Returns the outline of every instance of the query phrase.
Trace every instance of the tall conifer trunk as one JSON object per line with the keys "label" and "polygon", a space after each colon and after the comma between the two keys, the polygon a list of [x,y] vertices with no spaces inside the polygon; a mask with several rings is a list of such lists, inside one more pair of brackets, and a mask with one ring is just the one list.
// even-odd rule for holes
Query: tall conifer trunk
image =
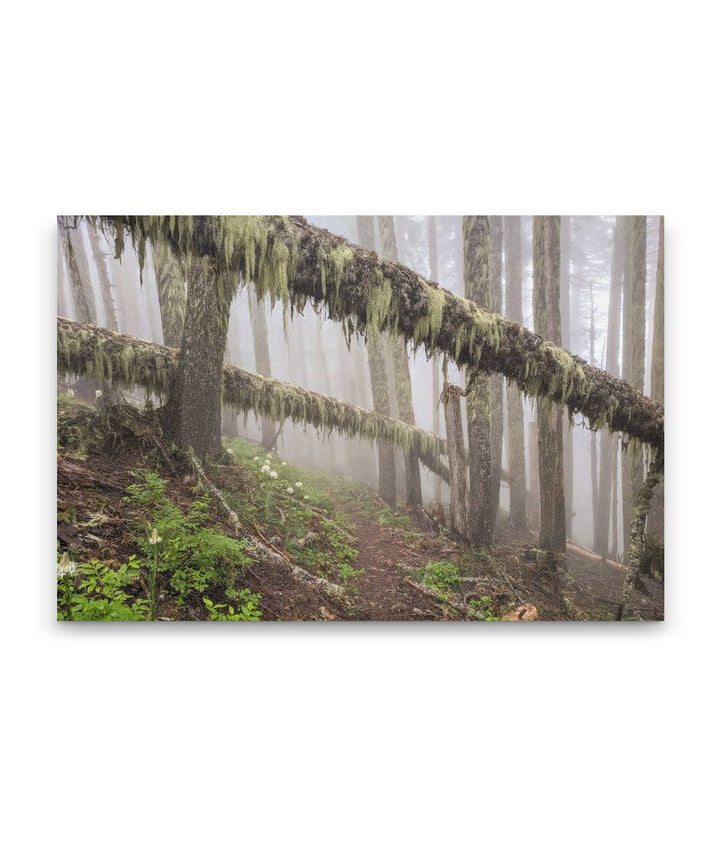
{"label": "tall conifer trunk", "polygon": [[[492,417],[490,377],[485,371],[467,375],[467,409],[469,464],[469,498],[468,511],[469,537],[473,543],[488,547],[492,543],[493,521],[491,431]],[[490,222],[487,216],[463,216],[463,249],[465,296],[482,308],[489,309],[490,295],[490,276],[489,267],[490,245]]]}
{"label": "tall conifer trunk", "polygon": [[152,245],[152,257],[157,287],[163,337],[164,344],[170,347],[180,347],[185,320],[186,302],[185,279],[178,259],[168,246],[161,242]]}
{"label": "tall conifer trunk", "polygon": [[203,459],[209,455],[221,454],[221,419],[222,367],[228,332],[230,308],[237,284],[232,276],[217,273],[215,265],[206,256],[191,259],[186,265],[188,280],[187,311],[178,365],[163,416],[163,430],[175,444],[182,448],[193,448],[196,455]]}
{"label": "tall conifer trunk", "polygon": [[63,247],[72,296],[78,321],[85,323],[97,324],[97,315],[94,297],[90,280],[87,259],[78,225],[69,222],[71,218],[58,218],[58,228],[62,230],[63,236]]}
{"label": "tall conifer trunk", "polygon": [[[436,354],[431,361],[432,383],[432,430],[438,437],[440,432],[440,359]],[[438,265],[437,232],[435,217],[429,215],[427,224],[428,230],[428,244],[430,280],[438,283]],[[439,476],[435,475],[433,483],[433,501],[435,506],[439,506],[441,502],[441,486],[442,482]]]}
{"label": "tall conifer trunk", "polygon": [[[561,345],[567,350],[572,352],[571,343],[571,298],[570,275],[571,237],[571,218],[563,215],[561,222]],[[573,438],[571,422],[567,419],[563,419],[563,458],[566,537],[572,537],[573,499]]]}
{"label": "tall conifer trunk", "polygon": [[[248,302],[251,324],[256,372],[266,377],[272,377],[267,324],[267,320],[265,312],[265,301],[259,303],[253,285],[248,283]],[[261,417],[261,442],[264,449],[269,450],[273,447],[276,429],[274,422],[266,417]]]}
{"label": "tall conifer trunk", "polygon": [[[415,426],[415,421],[409,363],[406,343],[401,336],[390,336],[390,349],[395,381],[395,389],[398,408],[398,418],[402,421]],[[422,506],[422,490],[418,455],[413,450],[404,455],[406,496],[407,505]],[[381,216],[378,218],[381,248],[380,256],[385,260],[395,262],[399,261],[393,216]]]}
{"label": "tall conifer trunk", "polygon": [[[625,348],[623,354],[623,377],[632,387],[641,392],[644,388],[645,368],[645,353],[646,245],[647,239],[646,216],[633,216],[629,218],[628,243],[627,281],[624,286],[623,336]],[[631,441],[623,457],[623,554],[627,553],[636,497],[644,483],[643,447],[635,441]]]}
{"label": "tall conifer trunk", "polygon": [[[381,415],[390,416],[390,398],[385,355],[386,345],[385,336],[369,329],[367,337],[367,345],[373,408]],[[394,506],[397,502],[394,449],[389,444],[378,441],[378,494],[389,506]],[[358,245],[375,251],[375,241],[373,220],[372,216],[357,216]]]}
{"label": "tall conifer trunk", "polygon": [[[659,225],[656,283],[653,324],[653,335],[651,359],[651,387],[650,396],[655,400],[664,403],[664,218],[661,215]],[[661,474],[655,489],[647,522],[647,534],[655,544],[664,544],[664,475]]]}
{"label": "tall conifer trunk", "polygon": [[98,275],[101,291],[103,306],[106,318],[106,328],[117,331],[119,330],[117,314],[112,292],[112,286],[108,270],[106,254],[103,253],[100,242],[100,237],[97,232],[92,226],[87,225],[88,235],[94,262]]}
{"label": "tall conifer trunk", "polygon": [[[491,376],[490,384],[491,402],[491,429],[490,444],[491,462],[489,524],[492,533],[494,531],[499,504],[502,463],[502,455],[504,424],[503,393],[505,384],[503,375],[496,373]],[[490,222],[489,285],[489,310],[502,315],[503,241],[503,217],[494,216],[489,218]]]}
{"label": "tall conifer trunk", "polygon": [[[564,552],[566,543],[562,432],[564,415],[562,407],[553,403],[543,395],[537,399],[537,416],[540,501],[539,543],[541,549]],[[535,216],[533,222],[533,275],[534,281],[533,296],[534,326],[536,334],[559,344],[561,339],[560,306],[561,222],[558,216]]]}
{"label": "tall conifer trunk", "polygon": [[[608,312],[607,336],[605,347],[605,370],[614,377],[620,377],[620,337],[622,290],[625,249],[625,225],[623,219],[617,216],[613,230],[613,247]],[[600,454],[600,468],[598,486],[598,518],[595,530],[594,551],[603,556],[608,555],[610,526],[616,500],[615,486],[617,465],[617,437],[605,428],[601,433]]]}
{"label": "tall conifer trunk", "polygon": [[[527,524],[527,503],[524,416],[523,395],[517,386],[508,383],[506,389],[508,421],[508,457],[510,504],[510,519],[516,526],[524,528]],[[519,216],[504,217],[505,266],[506,278],[506,302],[505,315],[512,321],[523,324],[522,289],[522,261],[521,222]]]}

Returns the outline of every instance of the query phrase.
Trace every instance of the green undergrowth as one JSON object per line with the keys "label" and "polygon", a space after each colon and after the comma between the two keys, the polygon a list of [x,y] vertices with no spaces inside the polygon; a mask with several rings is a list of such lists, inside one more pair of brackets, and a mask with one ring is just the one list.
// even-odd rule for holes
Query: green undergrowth
{"label": "green undergrowth", "polygon": [[[76,550],[58,556],[58,618],[62,620],[87,621],[153,620],[158,617],[185,617],[188,613],[211,620],[259,620],[262,614],[259,605],[260,597],[245,584],[244,570],[253,560],[246,553],[246,541],[227,536],[218,526],[210,524],[210,500],[204,492],[198,491],[189,509],[184,510],[168,496],[165,480],[152,470],[134,472],[136,481],[127,488],[124,501],[132,510],[132,540],[136,551],[117,568],[93,558],[87,559]],[[107,519],[96,515],[99,525]]]}
{"label": "green undergrowth", "polygon": [[478,571],[484,569],[484,560],[488,558],[483,552],[462,557],[466,563],[459,566],[448,561],[431,562],[420,568],[415,569],[412,575],[416,582],[424,584],[435,596],[451,617],[458,617],[452,614],[457,612],[457,603],[465,601],[468,619],[479,621],[499,621],[500,617],[495,613],[493,596],[480,592],[467,592],[469,583],[472,589],[476,582]]}
{"label": "green undergrowth", "polygon": [[[225,495],[243,527],[256,532],[275,547],[283,552],[296,564],[317,575],[342,585],[350,595],[358,593],[355,581],[365,570],[355,566],[358,553],[354,546],[354,527],[350,520],[337,506],[346,502],[361,507],[370,506],[372,492],[344,478],[335,478],[320,471],[299,467],[241,438],[223,441],[236,466],[226,469]],[[236,488],[226,482],[235,469],[243,475]]]}

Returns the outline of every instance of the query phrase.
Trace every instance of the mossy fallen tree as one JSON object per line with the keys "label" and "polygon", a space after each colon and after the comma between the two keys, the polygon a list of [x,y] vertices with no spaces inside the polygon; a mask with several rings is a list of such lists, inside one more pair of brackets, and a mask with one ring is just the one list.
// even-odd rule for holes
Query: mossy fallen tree
{"label": "mossy fallen tree", "polygon": [[[370,441],[384,441],[407,451],[415,451],[423,463],[432,471],[448,482],[448,470],[441,458],[447,454],[446,442],[430,432],[363,408],[286,383],[227,365],[223,369],[223,403],[240,412],[252,412],[279,422],[289,419],[294,423],[309,424],[324,432],[333,430],[349,437],[359,436]],[[91,325],[57,318],[57,350],[58,370],[126,387],[139,386],[159,396],[166,396],[178,362],[178,350],[142,340]]]}
{"label": "mossy fallen tree", "polygon": [[530,396],[545,396],[584,416],[594,430],[605,426],[658,448],[663,448],[664,412],[662,404],[654,402],[621,381],[499,315],[478,308],[474,303],[445,291],[398,263],[381,261],[374,252],[357,247],[299,217],[194,217],[127,216],[92,218],[114,234],[118,252],[129,235],[142,256],[146,238],[166,243],[181,258],[197,254],[210,258],[220,272],[224,269],[255,283],[259,294],[269,293],[273,301],[280,300],[292,310],[302,310],[307,301],[325,305],[330,317],[343,323],[347,332],[388,329],[432,353],[442,351],[463,368],[502,373]]}

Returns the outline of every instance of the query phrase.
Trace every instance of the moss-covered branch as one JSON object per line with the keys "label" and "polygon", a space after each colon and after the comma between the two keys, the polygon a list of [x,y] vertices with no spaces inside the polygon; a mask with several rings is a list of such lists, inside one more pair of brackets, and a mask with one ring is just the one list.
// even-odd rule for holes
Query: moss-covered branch
{"label": "moss-covered branch", "polygon": [[[402,448],[405,452],[414,450],[427,467],[447,481],[449,472],[440,457],[447,455],[446,443],[430,432],[363,408],[286,383],[226,365],[223,370],[223,404],[242,412],[253,412],[279,422],[289,419],[296,423],[310,424],[323,431],[336,431],[348,437],[358,436],[371,441],[380,440]],[[139,386],[158,395],[166,395],[178,361],[177,350],[90,325],[59,318],[57,324],[57,349],[58,369],[78,375],[85,375],[122,386]]]}
{"label": "moss-covered branch", "polygon": [[331,318],[342,321],[348,330],[388,329],[431,351],[441,350],[462,366],[502,373],[530,396],[544,395],[585,416],[594,429],[606,425],[659,448],[663,446],[664,408],[619,380],[501,316],[478,308],[474,303],[439,288],[398,263],[381,261],[377,255],[307,223],[302,217],[96,217],[115,234],[118,250],[129,233],[141,253],[145,237],[165,242],[181,256],[189,253],[207,255],[218,265],[256,283],[258,290],[301,309],[308,299],[326,305]]}

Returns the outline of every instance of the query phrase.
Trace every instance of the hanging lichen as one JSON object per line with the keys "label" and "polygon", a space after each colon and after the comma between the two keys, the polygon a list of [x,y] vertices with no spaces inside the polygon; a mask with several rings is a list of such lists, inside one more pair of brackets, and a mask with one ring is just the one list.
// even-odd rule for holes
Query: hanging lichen
{"label": "hanging lichen", "polygon": [[[349,437],[358,436],[370,441],[384,441],[407,452],[415,451],[426,466],[447,480],[447,467],[439,460],[447,454],[445,442],[432,433],[389,417],[286,383],[230,366],[223,366],[223,404],[237,411],[268,417],[279,423],[289,419],[295,423],[310,424],[326,434],[332,430]],[[77,375],[85,375],[123,387],[139,386],[160,396],[167,395],[179,355],[176,350],[93,326],[59,318],[57,325],[57,348],[58,370]]]}
{"label": "hanging lichen", "polygon": [[[117,251],[122,249],[125,234],[139,247],[144,237],[166,242],[181,258],[192,252],[207,256],[220,269],[232,270],[236,277],[255,282],[257,291],[296,309],[310,299],[315,305],[326,304],[330,319],[347,322],[360,334],[369,329],[394,331],[410,341],[450,355],[460,366],[503,373],[529,395],[545,395],[586,416],[592,425],[607,421],[610,430],[626,432],[659,447],[663,442],[663,407],[621,381],[561,350],[545,346],[538,336],[499,315],[478,308],[474,303],[446,292],[437,297],[438,287],[399,264],[382,261],[371,251],[352,246],[339,237],[310,225],[301,217],[105,217],[93,218],[115,234]],[[433,291],[433,308],[429,307],[428,290]],[[437,312],[442,299],[442,318]]]}

